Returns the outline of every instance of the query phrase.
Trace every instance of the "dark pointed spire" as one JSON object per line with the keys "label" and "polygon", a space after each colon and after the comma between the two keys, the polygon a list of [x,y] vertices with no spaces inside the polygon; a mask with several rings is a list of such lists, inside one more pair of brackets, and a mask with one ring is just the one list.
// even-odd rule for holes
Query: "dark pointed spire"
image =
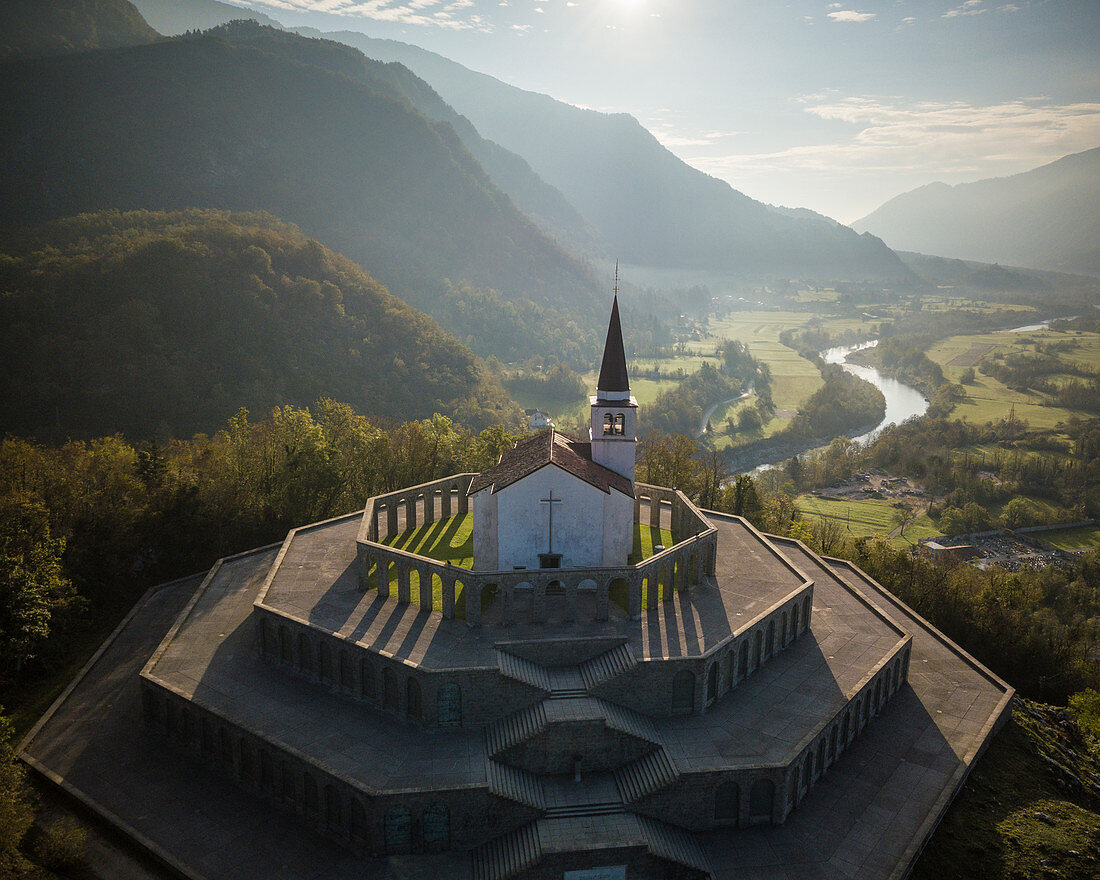
{"label": "dark pointed spire", "polygon": [[613,303],[597,387],[597,397],[604,396],[604,393],[609,392],[617,396],[624,393],[629,393],[629,382],[620,320],[616,295]]}

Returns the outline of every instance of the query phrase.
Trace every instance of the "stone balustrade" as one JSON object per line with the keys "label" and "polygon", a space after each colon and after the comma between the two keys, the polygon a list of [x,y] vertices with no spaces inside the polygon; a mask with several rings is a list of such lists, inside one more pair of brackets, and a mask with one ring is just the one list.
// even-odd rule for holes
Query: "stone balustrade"
{"label": "stone balustrade", "polygon": [[[467,490],[475,474],[460,474],[372,498],[367,502],[356,546],[361,589],[377,588],[381,597],[391,596],[391,580],[396,580],[396,599],[403,604],[412,601],[411,574],[417,573],[420,609],[432,610],[434,594],[440,596],[439,608],[446,619],[464,616],[469,626],[481,626],[484,607],[492,597],[500,597],[499,624],[548,621],[551,597],[561,597],[563,620],[576,621],[583,613],[598,621],[608,620],[612,590],[626,597],[626,612],[631,619],[640,619],[643,603],[653,607],[660,601],[670,601],[674,593],[715,574],[717,531],[681,491],[636,483],[635,521],[640,522],[645,507],[651,527],[662,527],[667,512],[670,529],[680,539],[673,545],[640,562],[621,566],[543,570],[473,571],[380,543],[383,539],[423,524],[468,512]],[[580,602],[582,592],[594,593],[594,602]]]}

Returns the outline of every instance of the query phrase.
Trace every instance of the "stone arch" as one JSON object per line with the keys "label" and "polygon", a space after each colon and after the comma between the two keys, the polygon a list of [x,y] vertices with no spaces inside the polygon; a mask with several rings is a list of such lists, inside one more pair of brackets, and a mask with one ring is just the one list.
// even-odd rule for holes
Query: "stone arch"
{"label": "stone arch", "polygon": [[322,639],[319,644],[318,659],[318,672],[320,681],[331,684],[333,680],[332,669],[332,652],[328,642]]}
{"label": "stone arch", "polygon": [[894,668],[894,675],[892,692],[896,692],[900,687],[901,683],[901,662],[896,662]]}
{"label": "stone arch", "polygon": [[647,608],[655,608],[660,600],[660,588],[659,577],[653,574],[647,574],[643,579],[643,594],[645,597],[645,603]]}
{"label": "stone arch", "polygon": [[385,708],[395,712],[399,710],[399,699],[397,678],[393,670],[387,667],[383,671],[382,677],[383,681],[383,704]]}
{"label": "stone arch", "polygon": [[444,584],[442,576],[440,573],[433,571],[428,574],[427,580],[428,584],[427,605],[424,601],[425,597],[422,596],[421,607],[426,610],[443,607],[443,600]]}
{"label": "stone arch", "polygon": [[433,802],[425,810],[421,818],[421,833],[424,849],[430,852],[437,852],[446,850],[450,848],[450,815],[447,806],[440,802]]}
{"label": "stone arch", "polygon": [[261,749],[259,762],[260,764],[260,784],[262,789],[267,792],[272,792],[274,788],[274,767],[270,752],[266,749]]}
{"label": "stone arch", "polygon": [[342,814],[340,796],[335,786],[331,784],[326,784],[324,791],[324,811],[325,825],[329,830],[338,831],[342,830]]}
{"label": "stone arch", "polygon": [[674,579],[675,575],[674,565],[664,564],[660,568],[660,573],[659,578],[660,582],[661,596],[664,601],[671,601],[673,597],[675,589]]}
{"label": "stone arch", "polygon": [[828,754],[828,758],[830,762],[835,761],[838,751],[838,727],[834,724],[830,732]]}
{"label": "stone arch", "polygon": [[717,699],[718,693],[718,678],[719,666],[716,660],[709,665],[707,672],[706,691],[706,700],[709,705]]}
{"label": "stone arch", "polygon": [[792,606],[791,613],[791,637],[792,639],[796,637],[799,631],[799,606],[797,602]]}
{"label": "stone arch", "polygon": [[319,809],[319,795],[317,783],[311,772],[306,771],[304,775],[303,785],[304,799],[304,812],[307,817],[314,820],[318,819]]}
{"label": "stone arch", "polygon": [[296,803],[295,779],[287,763],[283,760],[280,764],[280,795],[282,800],[286,803],[292,805]]}
{"label": "stone arch", "polygon": [[255,771],[253,759],[253,750],[247,739],[241,738],[238,743],[238,778],[242,781],[249,784],[254,784],[255,780],[254,775]]}
{"label": "stone arch", "polygon": [[776,640],[776,624],[774,619],[768,622],[767,631],[765,656],[770,657],[774,656]]}
{"label": "stone arch", "polygon": [[368,657],[364,656],[360,658],[360,696],[365,699],[375,700],[377,697],[377,688],[374,665]]}
{"label": "stone arch", "polygon": [[874,693],[873,708],[873,714],[877,715],[881,708],[882,688],[882,679],[881,677],[876,680]]}
{"label": "stone arch", "polygon": [[300,671],[311,675],[313,671],[312,652],[308,637],[305,633],[298,633],[298,666]]}
{"label": "stone arch", "polygon": [[733,781],[725,781],[718,785],[715,793],[714,812],[714,820],[721,823],[736,824],[739,813],[739,800],[740,796],[738,784]]}
{"label": "stone arch", "polygon": [[422,718],[422,711],[421,688],[417,679],[413,677],[408,677],[406,684],[406,714],[410,717],[419,720]]}
{"label": "stone arch", "polygon": [[806,631],[809,627],[811,615],[811,597],[807,596],[803,601],[803,631]]}
{"label": "stone arch", "polygon": [[841,748],[845,748],[849,741],[851,730],[851,714],[850,709],[845,712],[842,729],[841,738]]}
{"label": "stone arch", "polygon": [[412,832],[410,811],[405,806],[396,806],[391,808],[386,812],[383,820],[384,838],[384,850],[386,854],[394,854],[407,853],[411,852]]}
{"label": "stone arch", "polygon": [[219,753],[222,765],[231,772],[233,768],[233,753],[232,744],[228,730],[224,727],[218,727]]}
{"label": "stone arch", "polygon": [[437,692],[437,707],[436,720],[438,724],[460,724],[462,720],[461,688],[457,683],[449,682],[440,686]]}
{"label": "stone arch", "polygon": [[341,650],[339,654],[339,686],[345,690],[352,690],[354,687],[354,683],[351,662],[347,651]]}
{"label": "stone arch", "polygon": [[351,839],[355,842],[364,844],[369,843],[369,828],[365,809],[362,800],[357,797],[352,797],[350,805],[350,826],[349,831]]}
{"label": "stone arch", "polygon": [[701,579],[699,571],[699,554],[697,550],[693,550],[689,557],[688,574],[690,584],[694,584],[699,583]]}
{"label": "stone arch", "polygon": [[743,679],[747,677],[748,673],[748,640],[745,639],[740,643],[738,665],[738,678]]}
{"label": "stone arch", "polygon": [[756,629],[753,640],[753,670],[759,669],[762,664],[763,656],[763,638],[761,629]]}
{"label": "stone arch", "polygon": [[750,819],[757,820],[765,819],[770,820],[772,816],[775,792],[775,785],[769,778],[756,779],[750,790],[749,801],[749,813]]}
{"label": "stone arch", "polygon": [[788,627],[789,621],[788,616],[788,612],[784,611],[782,614],[780,630],[779,631],[779,644],[780,648],[784,647],[787,643],[789,639]]}
{"label": "stone arch", "polygon": [[804,793],[808,791],[812,783],[814,772],[814,758],[812,749],[807,752],[803,762],[801,780],[801,789]]}
{"label": "stone arch", "polygon": [[279,630],[280,654],[280,659],[287,664],[293,663],[293,648],[290,633],[285,625],[280,625]]}
{"label": "stone arch", "polygon": [[169,736],[174,737],[178,735],[178,710],[175,704],[172,700],[168,700],[165,707],[165,712],[163,724]]}
{"label": "stone arch", "polygon": [[732,690],[736,679],[735,664],[735,655],[732,648],[727,650],[724,657],[725,675],[725,691]]}
{"label": "stone arch", "polygon": [[673,679],[672,700],[672,713],[677,714],[691,714],[694,710],[695,682],[695,674],[687,669],[678,671]]}
{"label": "stone arch", "polygon": [[825,760],[826,740],[823,736],[818,742],[817,747],[816,768],[816,772],[818,776],[825,770]]}

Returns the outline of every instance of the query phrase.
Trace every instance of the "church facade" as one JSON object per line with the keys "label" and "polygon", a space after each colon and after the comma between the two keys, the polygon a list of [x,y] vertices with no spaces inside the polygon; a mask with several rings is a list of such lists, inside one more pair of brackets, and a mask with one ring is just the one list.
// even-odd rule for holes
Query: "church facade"
{"label": "church facade", "polygon": [[590,434],[586,443],[568,437],[552,429],[524,440],[503,454],[497,465],[474,478],[469,490],[473,515],[474,570],[573,568],[625,565],[632,551],[634,532],[634,485],[638,404],[630,393],[617,299],[612,308],[596,395],[590,399]]}

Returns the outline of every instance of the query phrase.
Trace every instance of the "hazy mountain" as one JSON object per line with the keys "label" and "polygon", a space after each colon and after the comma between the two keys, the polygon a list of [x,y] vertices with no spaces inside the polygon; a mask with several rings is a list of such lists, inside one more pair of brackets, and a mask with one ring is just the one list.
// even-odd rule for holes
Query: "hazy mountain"
{"label": "hazy mountain", "polygon": [[726,183],[695,170],[668,151],[631,116],[580,109],[543,95],[522,90],[417,47],[394,41],[373,39],[353,31],[325,34],[361,49],[370,57],[401,62],[426,81],[484,137],[522,156],[541,178],[557,188],[604,237],[615,254],[627,262],[650,266],[692,267],[740,274],[859,280],[910,278],[908,270],[881,241],[809,212],[777,210],[744,196]]}
{"label": "hazy mountain", "polygon": [[1100,276],[1100,147],[1066,157],[1024,173],[953,186],[936,182],[896,197],[852,225],[855,229],[871,231],[883,237],[892,247],[960,258]]}
{"label": "hazy mountain", "polygon": [[472,353],[430,319],[397,299],[349,260],[307,239],[295,228],[268,215],[189,210],[185,212],[105,212],[61,220],[27,233],[0,238],[0,349],[0,431],[60,438],[123,432],[135,438],[163,432],[181,436],[216,430],[242,405],[259,415],[280,404],[308,405],[323,396],[341,399],[366,413],[405,419],[425,417],[436,411],[456,413],[478,425],[507,417],[510,407],[500,386],[486,381]]}
{"label": "hazy mountain", "polygon": [[133,4],[125,0],[4,0],[0,5],[0,61],[59,54],[65,52],[136,45],[158,39],[160,35],[147,24]]}
{"label": "hazy mountain", "polygon": [[506,299],[590,312],[596,285],[589,270],[550,241],[492,182],[447,124],[431,122],[406,101],[396,81],[408,75],[339,45],[240,23],[200,35],[176,38],[141,47],[10,64],[0,82],[0,170],[0,225],[11,227],[101,209],[213,207],[237,210],[265,209],[296,223],[306,232],[359,261],[400,296],[427,310],[448,288],[443,279],[463,280],[500,290]]}
{"label": "hazy mountain", "polygon": [[269,26],[282,27],[279,23],[265,14],[249,8],[216,0],[134,0],[134,4],[150,25],[162,34],[177,35],[194,30],[203,30],[222,25],[234,20],[250,19]]}

